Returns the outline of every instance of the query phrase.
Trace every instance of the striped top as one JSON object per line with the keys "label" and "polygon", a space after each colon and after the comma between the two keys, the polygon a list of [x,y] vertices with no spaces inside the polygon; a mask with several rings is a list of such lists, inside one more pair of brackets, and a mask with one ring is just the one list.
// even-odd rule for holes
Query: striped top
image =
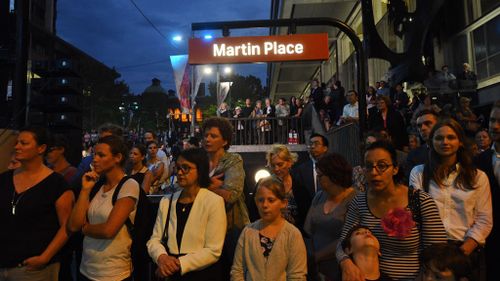
{"label": "striped top", "polygon": [[[376,217],[369,209],[366,192],[360,193],[354,198],[349,207],[340,239],[341,242],[346,236],[351,228],[356,225],[362,225],[367,226],[379,241],[381,254],[380,261],[380,270],[394,280],[414,280],[417,276],[420,268],[419,259],[419,255],[424,247],[437,243],[445,243],[447,239],[446,233],[440,218],[437,207],[431,197],[426,193],[421,191],[419,194],[422,226],[418,227],[419,221],[411,231],[411,235],[403,239],[388,236],[381,227],[381,218]],[[338,262],[347,257],[348,257],[343,250],[339,241],[336,254]],[[421,233],[419,236],[419,229],[421,229]]]}

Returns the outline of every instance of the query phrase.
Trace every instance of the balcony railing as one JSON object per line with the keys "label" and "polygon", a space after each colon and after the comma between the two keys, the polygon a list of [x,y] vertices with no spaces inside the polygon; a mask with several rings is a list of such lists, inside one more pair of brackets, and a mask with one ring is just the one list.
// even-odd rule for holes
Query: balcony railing
{"label": "balcony railing", "polygon": [[261,118],[228,118],[232,125],[234,131],[232,145],[261,145],[278,143],[287,144],[304,144],[304,130],[301,117],[263,117]]}

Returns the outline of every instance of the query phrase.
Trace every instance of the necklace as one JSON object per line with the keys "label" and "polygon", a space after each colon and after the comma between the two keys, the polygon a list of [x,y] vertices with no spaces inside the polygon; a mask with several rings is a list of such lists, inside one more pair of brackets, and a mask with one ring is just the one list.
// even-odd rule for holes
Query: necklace
{"label": "necklace", "polygon": [[179,204],[181,208],[181,210],[183,213],[192,206],[193,203],[192,202],[190,203],[180,203],[179,201]]}
{"label": "necklace", "polygon": [[12,215],[16,215],[16,207],[20,200],[24,195],[25,194],[24,192],[20,194],[18,198],[16,200],[16,193],[15,189],[14,189],[12,197],[11,206],[12,207],[11,209]]}

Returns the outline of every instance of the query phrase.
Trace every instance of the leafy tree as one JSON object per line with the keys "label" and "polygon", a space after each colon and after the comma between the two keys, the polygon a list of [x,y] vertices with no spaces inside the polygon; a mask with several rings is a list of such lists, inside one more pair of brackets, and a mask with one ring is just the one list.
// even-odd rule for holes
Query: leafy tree
{"label": "leafy tree", "polygon": [[[221,77],[221,82],[229,81],[233,82],[230,91],[226,100],[233,107],[237,100],[245,100],[246,98],[250,98],[253,100],[261,98],[264,93],[264,89],[262,85],[261,81],[258,77],[251,75],[247,76],[243,76],[238,74],[234,74],[227,77]],[[209,92],[211,96],[216,98],[216,82],[210,82],[208,86]]]}

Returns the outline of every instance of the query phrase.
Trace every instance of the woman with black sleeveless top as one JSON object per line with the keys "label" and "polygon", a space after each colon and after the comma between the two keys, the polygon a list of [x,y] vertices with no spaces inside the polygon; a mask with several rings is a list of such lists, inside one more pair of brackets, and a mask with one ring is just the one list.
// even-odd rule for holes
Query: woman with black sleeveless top
{"label": "woman with black sleeveless top", "polygon": [[68,237],[65,227],[70,213],[74,198],[73,194],[62,176],[45,166],[42,160],[47,150],[49,137],[47,131],[42,128],[27,128],[20,131],[15,147],[15,158],[21,163],[21,167],[0,174],[0,280],[7,280],[54,281],[58,280],[60,250],[67,241]]}
{"label": "woman with black sleeveless top", "polygon": [[127,174],[132,178],[136,180],[144,191],[149,194],[150,190],[151,182],[153,176],[151,172],[146,165],[146,160],[147,150],[145,146],[141,144],[136,144],[131,148],[129,155],[129,166],[127,170]]}

